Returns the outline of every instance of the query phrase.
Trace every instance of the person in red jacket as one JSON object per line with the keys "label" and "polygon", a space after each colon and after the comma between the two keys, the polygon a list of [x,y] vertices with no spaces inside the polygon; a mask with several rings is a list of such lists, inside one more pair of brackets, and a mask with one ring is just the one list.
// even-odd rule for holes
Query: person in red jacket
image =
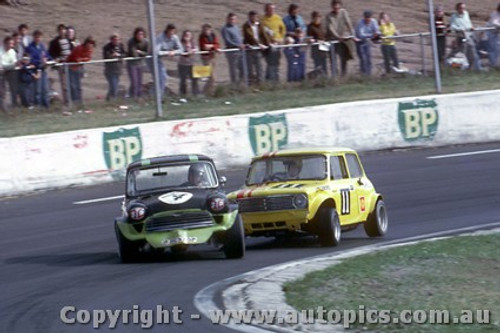
{"label": "person in red jacket", "polygon": [[82,98],[81,79],[83,75],[83,65],[74,63],[86,62],[91,60],[94,48],[96,44],[95,40],[90,36],[85,39],[84,43],[75,47],[65,61],[73,64],[69,66],[70,94],[71,100],[81,106],[82,104]]}
{"label": "person in red jacket", "polygon": [[215,84],[215,79],[214,75],[215,67],[215,60],[216,52],[220,51],[220,46],[219,41],[215,33],[214,33],[212,25],[207,23],[202,26],[202,31],[199,37],[199,47],[200,51],[206,51],[210,52],[206,54],[202,54],[201,58],[202,58],[203,65],[212,67],[211,74],[204,88],[205,95],[210,96],[214,94]]}

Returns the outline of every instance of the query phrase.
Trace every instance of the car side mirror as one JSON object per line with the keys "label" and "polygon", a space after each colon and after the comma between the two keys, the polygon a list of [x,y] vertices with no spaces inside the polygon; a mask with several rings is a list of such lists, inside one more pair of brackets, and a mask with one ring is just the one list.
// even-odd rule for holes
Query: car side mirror
{"label": "car side mirror", "polygon": [[362,186],[363,184],[364,186],[364,181],[363,183],[361,176],[357,181],[358,185]]}
{"label": "car side mirror", "polygon": [[219,179],[219,183],[222,185],[220,186],[224,186],[226,184],[227,180],[228,179],[224,176],[221,176]]}

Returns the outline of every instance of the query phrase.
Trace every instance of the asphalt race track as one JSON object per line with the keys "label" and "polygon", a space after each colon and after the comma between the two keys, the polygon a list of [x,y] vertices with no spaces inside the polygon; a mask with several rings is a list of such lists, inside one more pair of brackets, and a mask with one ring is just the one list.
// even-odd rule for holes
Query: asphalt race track
{"label": "asphalt race track", "polygon": [[[500,143],[440,148],[376,152],[360,154],[367,174],[385,197],[390,221],[388,235],[382,240],[367,238],[362,229],[344,234],[340,246],[334,249],[319,247],[312,237],[281,241],[270,238],[247,239],[247,253],[243,260],[227,260],[219,253],[209,248],[191,248],[190,252],[180,255],[167,254],[160,258],[137,264],[121,264],[117,258],[112,219],[120,213],[120,198],[84,204],[73,204],[79,201],[117,196],[123,193],[124,184],[110,184],[92,187],[61,190],[17,198],[0,200],[1,249],[0,254],[1,313],[0,332],[93,332],[91,325],[66,325],[60,321],[60,310],[68,304],[85,310],[106,309],[114,310],[131,309],[137,304],[141,309],[155,309],[158,304],[169,310],[174,306],[181,307],[183,324],[155,325],[151,332],[230,332],[227,328],[210,323],[206,318],[190,319],[190,315],[199,313],[193,304],[193,297],[201,289],[210,284],[248,271],[283,262],[385,241],[478,225],[489,224],[500,221]],[[228,179],[227,190],[236,189],[243,181],[245,169],[222,172]],[[142,332],[140,325],[120,324],[114,332]],[[426,157],[490,150],[486,153],[431,159]],[[105,324],[99,331],[111,331]]]}

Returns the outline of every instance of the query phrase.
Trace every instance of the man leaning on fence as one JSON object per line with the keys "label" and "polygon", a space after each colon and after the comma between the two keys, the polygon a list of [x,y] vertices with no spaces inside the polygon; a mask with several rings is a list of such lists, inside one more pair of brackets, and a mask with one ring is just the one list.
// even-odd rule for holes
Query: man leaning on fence
{"label": "man leaning on fence", "polygon": [[70,97],[72,101],[76,103],[81,107],[83,106],[83,98],[82,93],[81,80],[83,76],[83,65],[74,63],[86,62],[90,61],[92,57],[93,51],[96,44],[95,40],[90,36],[85,39],[84,43],[75,47],[70,54],[67,59],[67,63],[73,63],[69,68],[70,93]]}
{"label": "man leaning on fence", "polygon": [[260,21],[270,39],[269,49],[265,52],[266,68],[266,72],[265,77],[267,81],[279,82],[279,73],[281,54],[281,50],[272,46],[283,44],[284,36],[285,38],[286,28],[283,19],[275,13],[275,5],[271,3],[267,3],[264,7],[264,14]]}
{"label": "man leaning on fence", "polygon": [[357,53],[359,58],[360,64],[360,69],[362,74],[367,76],[371,75],[372,66],[371,57],[371,40],[378,38],[380,34],[379,28],[376,20],[373,17],[372,19],[373,13],[369,10],[363,12],[363,17],[356,26],[355,30],[357,39],[360,40],[356,44]]}
{"label": "man leaning on fence", "polygon": [[32,64],[36,65],[37,72],[39,76],[35,84],[35,104],[42,107],[47,108],[49,107],[49,86],[48,79],[47,66],[48,62],[52,60],[52,58],[49,54],[43,42],[43,33],[37,29],[33,34],[33,40],[26,49],[25,52],[29,54]]}
{"label": "man leaning on fence", "polygon": [[224,40],[226,49],[233,50],[225,53],[228,63],[231,83],[237,83],[242,82],[244,78],[243,55],[242,51],[246,47],[243,43],[243,37],[240,29],[237,25],[237,16],[233,13],[229,13],[226,19],[226,23],[222,29],[221,32],[222,39]]}
{"label": "man leaning on fence", "polygon": [[[335,52],[339,57],[340,61],[341,75],[344,76],[347,72],[347,61],[354,59],[355,47],[355,41],[354,30],[348,12],[342,8],[342,2],[338,0],[332,0],[331,5],[332,11],[325,17],[326,35],[327,40],[332,41],[338,41],[339,43],[331,46],[335,48]],[[332,72],[336,72],[336,69],[332,67]]]}
{"label": "man leaning on fence", "polygon": [[492,12],[490,19],[488,22],[487,26],[496,29],[488,31],[488,40],[489,46],[488,50],[489,62],[491,67],[498,67],[499,48],[499,44],[498,46],[499,41],[500,29],[500,2],[497,7],[496,11]]}
{"label": "man leaning on fence", "polygon": [[456,33],[456,49],[452,52],[452,56],[459,52],[464,53],[468,61],[470,68],[476,70],[480,70],[481,66],[479,56],[477,52],[473,32],[474,28],[464,2],[459,2],[456,6],[456,12],[452,16],[450,22],[450,29]]}
{"label": "man leaning on fence", "polygon": [[[179,37],[176,34],[176,26],[173,24],[168,24],[165,29],[164,32],[157,36],[156,41],[156,48],[158,52],[165,52],[168,56],[172,57],[180,54],[182,48]],[[167,73],[161,57],[158,57],[158,64],[159,78],[161,99],[163,100],[163,95],[165,90],[167,79]],[[152,62],[150,61],[150,66],[152,70]],[[153,72],[153,70],[150,71]]]}
{"label": "man leaning on fence", "polygon": [[262,66],[261,62],[262,56],[262,52],[266,52],[269,48],[271,40],[269,36],[263,27],[259,22],[259,18],[257,12],[251,10],[248,14],[248,21],[244,23],[242,30],[243,30],[244,44],[246,44],[248,48],[246,55],[246,62],[247,60],[249,78],[252,83],[258,84],[262,82]]}
{"label": "man leaning on fence", "polygon": [[[59,24],[57,27],[57,31],[58,35],[49,43],[49,53],[54,60],[58,63],[64,63],[71,52],[71,44],[67,36],[67,27],[63,24]],[[55,67],[58,73],[63,99],[64,104],[67,104],[68,100],[67,91],[67,83],[66,72],[63,66]]]}
{"label": "man leaning on fence", "polygon": [[311,21],[307,28],[307,36],[310,36],[312,38],[311,43],[320,43],[317,45],[311,45],[311,56],[313,60],[314,64],[314,71],[324,76],[327,75],[327,58],[328,54],[327,51],[322,51],[326,48],[323,43],[325,39],[325,35],[322,27],[321,22],[322,17],[320,13],[314,10],[311,14]]}
{"label": "man leaning on fence", "polygon": [[435,9],[435,29],[437,37],[437,43],[438,59],[440,63],[444,63],[443,62],[445,58],[446,48],[446,39],[447,27],[445,19],[444,11],[444,7],[442,5],[438,5]]}
{"label": "man leaning on fence", "polygon": [[123,66],[123,61],[120,59],[126,57],[126,52],[123,44],[121,41],[120,37],[117,33],[113,33],[110,38],[110,42],[106,44],[103,48],[103,59],[109,59],[117,61],[107,62],[105,64],[105,68],[104,72],[106,79],[108,83],[108,91],[106,97],[106,101],[109,101],[118,97],[119,78],[122,74]]}

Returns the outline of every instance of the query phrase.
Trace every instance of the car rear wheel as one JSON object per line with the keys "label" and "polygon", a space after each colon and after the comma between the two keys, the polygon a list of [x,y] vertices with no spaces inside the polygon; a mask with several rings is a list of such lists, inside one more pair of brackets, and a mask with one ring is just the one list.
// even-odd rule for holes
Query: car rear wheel
{"label": "car rear wheel", "polygon": [[118,253],[122,263],[128,263],[137,262],[141,256],[140,249],[142,245],[140,242],[134,242],[127,239],[122,235],[117,225],[115,223],[115,231],[118,243]]}
{"label": "car rear wheel", "polygon": [[225,239],[223,245],[223,250],[226,258],[231,259],[236,259],[244,257],[245,251],[244,233],[243,224],[240,215],[237,215],[236,219],[232,227],[226,232]]}
{"label": "car rear wheel", "polygon": [[364,228],[366,233],[369,237],[379,237],[384,236],[387,231],[388,225],[388,218],[384,201],[382,200],[378,200],[375,209],[369,216],[367,220],[364,224]]}
{"label": "car rear wheel", "polygon": [[320,210],[318,230],[319,239],[321,246],[326,247],[338,246],[341,236],[341,228],[339,218],[335,208],[325,207]]}

